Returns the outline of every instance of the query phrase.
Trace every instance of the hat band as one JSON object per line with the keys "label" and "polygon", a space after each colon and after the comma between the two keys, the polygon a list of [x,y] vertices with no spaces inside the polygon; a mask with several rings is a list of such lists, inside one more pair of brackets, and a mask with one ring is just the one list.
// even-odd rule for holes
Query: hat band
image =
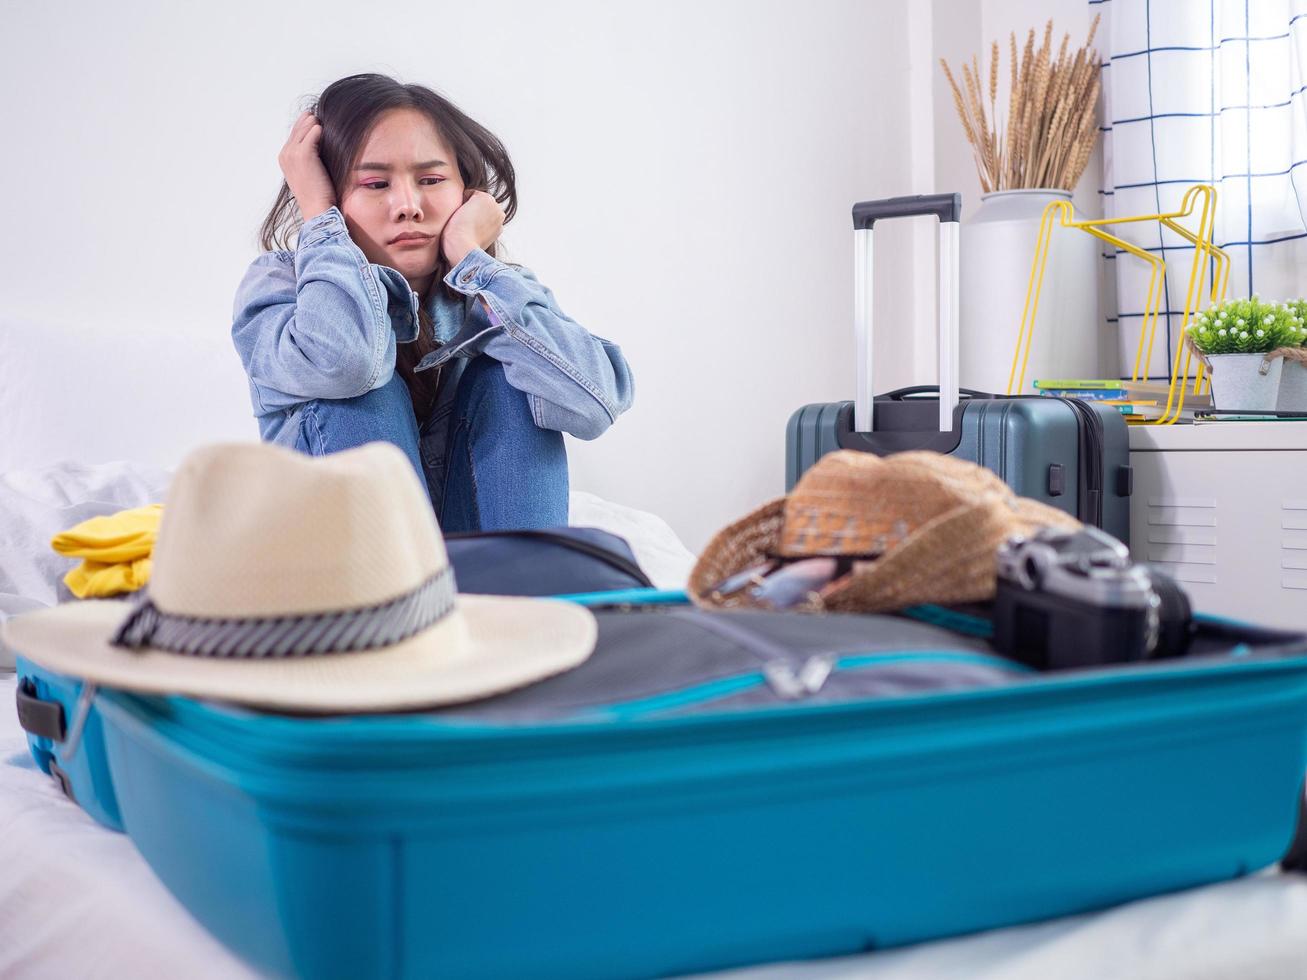
{"label": "hat band", "polygon": [[235,618],[194,617],[160,611],[146,595],[123,620],[109,642],[114,646],[155,649],[196,656],[238,658],[279,658],[362,650],[392,645],[431,627],[454,610],[456,591],[452,570],[448,564],[413,591],[381,605],[343,611],[281,617]]}

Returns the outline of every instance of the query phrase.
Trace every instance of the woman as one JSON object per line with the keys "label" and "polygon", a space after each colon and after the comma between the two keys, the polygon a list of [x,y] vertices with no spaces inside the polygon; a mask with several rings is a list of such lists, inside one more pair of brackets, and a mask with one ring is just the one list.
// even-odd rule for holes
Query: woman
{"label": "woman", "polygon": [[285,181],[261,231],[264,253],[254,260],[236,292],[232,336],[250,382],[251,397],[263,439],[319,456],[379,439],[393,442],[407,454],[426,485],[442,529],[452,531],[566,525],[569,477],[562,432],[587,440],[599,436],[633,401],[632,374],[618,346],[589,333],[561,310],[550,291],[527,269],[495,258],[499,232],[516,211],[515,175],[507,152],[496,137],[432,90],[371,73],[334,81],[296,121],[278,159]]}

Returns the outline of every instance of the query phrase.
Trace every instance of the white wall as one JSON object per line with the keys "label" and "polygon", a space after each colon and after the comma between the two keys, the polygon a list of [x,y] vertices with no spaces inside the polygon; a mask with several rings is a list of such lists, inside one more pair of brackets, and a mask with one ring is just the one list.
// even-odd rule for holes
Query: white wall
{"label": "white wall", "polygon": [[[805,402],[852,397],[850,205],[856,200],[932,190],[934,132],[919,83],[914,104],[908,80],[931,63],[929,6],[898,0],[815,0],[801,9],[784,2],[526,2],[240,3],[9,5],[0,37],[0,111],[7,150],[0,161],[4,234],[0,239],[0,316],[85,325],[110,338],[164,328],[195,339],[197,350],[212,352],[229,331],[233,289],[256,251],[255,232],[280,182],[276,156],[303,98],[343,75],[373,69],[436,87],[505,140],[519,172],[520,212],[505,234],[510,258],[531,266],[579,322],[622,345],[637,375],[636,407],[595,443],[572,442],[573,486],[664,515],[695,550],[716,529],[783,488],[783,432],[789,412]],[[160,429],[134,453],[144,460],[173,464],[196,441],[256,435],[237,356],[227,344],[188,370],[201,397],[184,405],[159,396]],[[922,232],[887,225],[878,235],[878,389],[913,381],[922,274],[912,256]],[[150,398],[145,391],[115,391],[91,426],[113,426],[112,400]],[[103,451],[122,456],[122,432]],[[59,365],[48,365],[52,389],[59,385]]]}

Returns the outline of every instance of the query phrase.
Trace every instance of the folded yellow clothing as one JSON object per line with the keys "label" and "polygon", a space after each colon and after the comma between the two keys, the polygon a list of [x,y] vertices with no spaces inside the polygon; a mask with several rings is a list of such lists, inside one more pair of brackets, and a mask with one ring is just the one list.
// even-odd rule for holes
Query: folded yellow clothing
{"label": "folded yellow clothing", "polygon": [[85,559],[64,577],[64,582],[78,598],[102,598],[140,589],[148,583],[152,560],[148,557],[126,562],[103,563]]}
{"label": "folded yellow clothing", "polygon": [[107,515],[94,517],[54,536],[51,541],[52,548],[61,555],[84,558],[82,564],[66,575],[64,580],[72,592],[80,598],[108,596],[141,588],[148,582],[151,556],[162,514],[162,504],[152,504]]}

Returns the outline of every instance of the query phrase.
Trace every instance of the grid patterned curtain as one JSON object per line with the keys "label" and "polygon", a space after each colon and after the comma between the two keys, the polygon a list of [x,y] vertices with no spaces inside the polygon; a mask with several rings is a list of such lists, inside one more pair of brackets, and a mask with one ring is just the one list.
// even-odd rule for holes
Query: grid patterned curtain
{"label": "grid patterned curtain", "polygon": [[[1176,211],[1187,189],[1197,183],[1212,184],[1218,194],[1214,241],[1231,255],[1228,298],[1257,294],[1272,301],[1307,295],[1307,0],[1090,0],[1091,11],[1102,13],[1098,48],[1109,52],[1102,65],[1104,164],[1102,194],[1104,217]],[[1168,377],[1180,331],[1193,256],[1192,248],[1180,237],[1153,223],[1116,226],[1120,237],[1166,259],[1166,283],[1148,377]],[[1120,250],[1104,252],[1109,288],[1108,321],[1119,329],[1122,376],[1133,371],[1150,272],[1146,263]]]}

